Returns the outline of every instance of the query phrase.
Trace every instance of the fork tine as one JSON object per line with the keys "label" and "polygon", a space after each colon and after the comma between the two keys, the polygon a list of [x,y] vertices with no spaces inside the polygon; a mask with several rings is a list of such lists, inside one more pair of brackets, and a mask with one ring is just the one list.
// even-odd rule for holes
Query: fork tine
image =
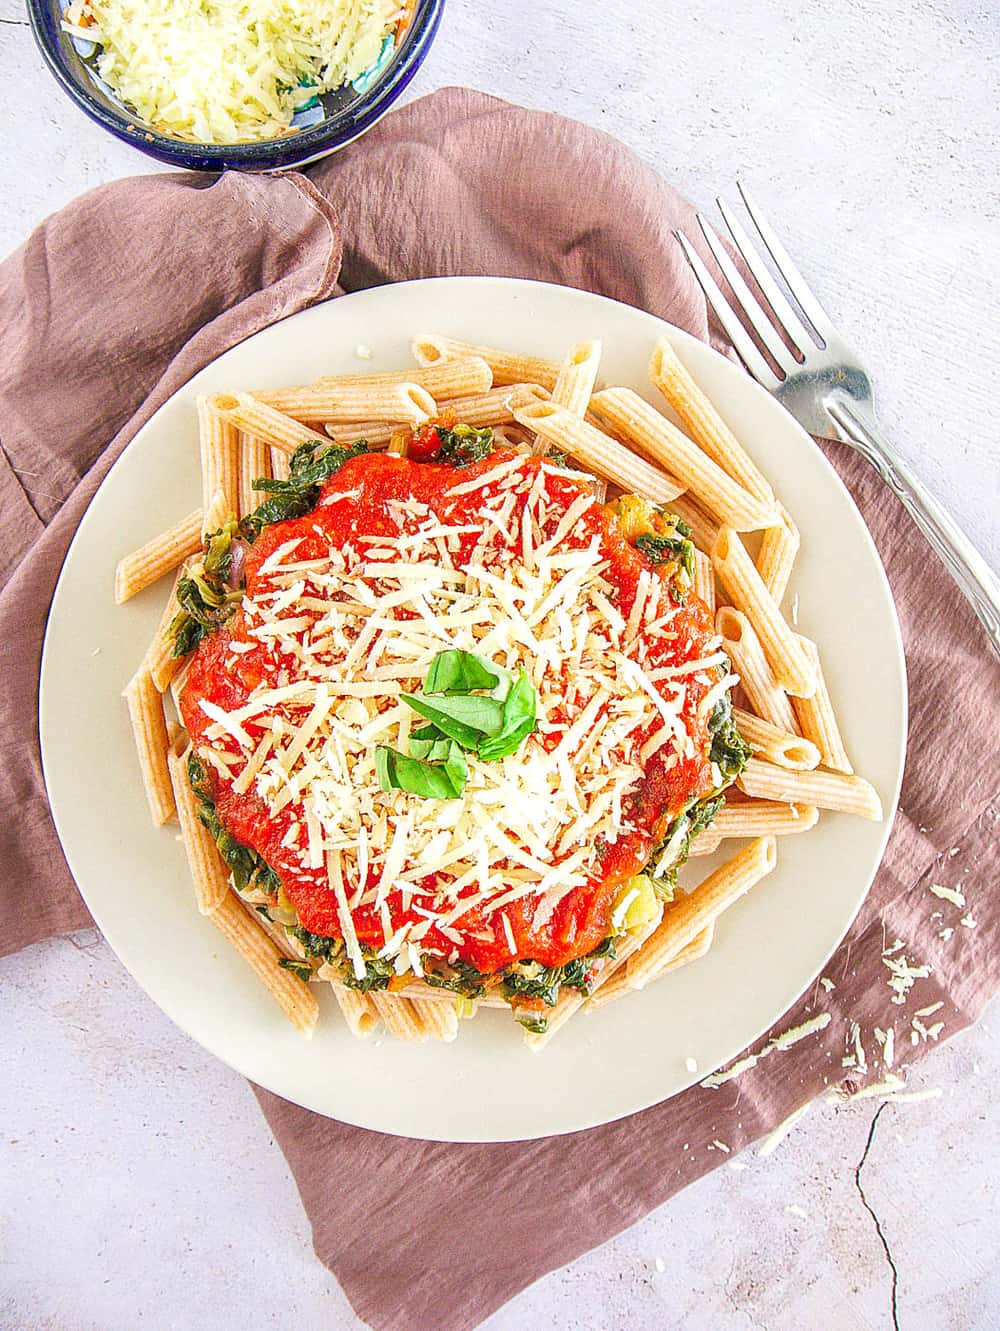
{"label": "fork tine", "polygon": [[717,204],[737,248],[779,323],[794,344],[804,355],[816,345],[814,340],[787,299],[759,253],[754,247],[738,218],[723,198],[718,197]]}
{"label": "fork tine", "polygon": [[714,229],[703,215],[699,213],[698,220],[706,241],[731,289],[734,298],[770,355],[787,376],[795,367],[795,360],[775,329],[767,314],[749,288]]}
{"label": "fork tine", "polygon": [[731,308],[699,255],[683,232],[678,230],[675,234],[710,306],[711,306],[748,371],[769,391],[774,391],[780,382]]}
{"label": "fork tine", "polygon": [[810,289],[782,243],[747,189],[738,180],[737,187],[746,209],[764,242],[777,268],[795,299],[816,330],[826,341],[834,331],[832,322]]}

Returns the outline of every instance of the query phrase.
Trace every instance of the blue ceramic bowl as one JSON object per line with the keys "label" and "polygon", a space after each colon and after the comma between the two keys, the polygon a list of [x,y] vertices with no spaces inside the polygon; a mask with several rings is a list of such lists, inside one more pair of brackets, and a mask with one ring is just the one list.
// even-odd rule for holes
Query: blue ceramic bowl
{"label": "blue ceramic bowl", "polygon": [[79,42],[61,29],[62,0],[27,0],[32,30],[44,60],[65,92],[92,119],[123,141],[158,160],[176,167],[219,172],[225,169],[270,170],[300,166],[329,154],[365,133],[390,108],[419,68],[436,33],[445,0],[417,0],[413,17],[397,50],[387,45],[376,67],[353,84],[325,95],[312,107],[297,114],[294,123],[300,131],[268,141],[229,145],[201,144],[174,138],[153,130],[127,109],[100,79],[94,64],[92,44]]}

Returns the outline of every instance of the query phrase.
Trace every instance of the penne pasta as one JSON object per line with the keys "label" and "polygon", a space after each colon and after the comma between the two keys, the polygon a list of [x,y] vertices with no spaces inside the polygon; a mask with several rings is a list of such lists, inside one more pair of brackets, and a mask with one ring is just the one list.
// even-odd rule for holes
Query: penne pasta
{"label": "penne pasta", "polygon": [[389,1034],[400,1040],[408,1042],[423,1042],[427,1037],[428,1033],[417,1005],[412,1000],[384,991],[372,991],[369,996],[374,1007]]}
{"label": "penne pasta", "polygon": [[630,388],[614,387],[595,393],[591,399],[591,410],[643,453],[674,476],[700,505],[727,525],[742,531],[761,529],[773,524],[775,516],[774,506],[759,499],[745,489],[665,417]]}
{"label": "penne pasta", "polygon": [[183,659],[173,655],[174,642],[169,633],[170,626],[179,609],[176,598],[178,586],[187,566],[182,565],[177,571],[160,619],[143,662],[158,692],[163,694],[183,665]]}
{"label": "penne pasta", "polygon": [[589,468],[612,481],[626,491],[633,491],[660,504],[668,504],[681,492],[678,483],[671,477],[632,453],[617,441],[565,409],[551,402],[540,401],[515,408],[515,416],[519,423],[571,455]]}
{"label": "penne pasta", "polygon": [[176,744],[168,753],[168,767],[179,822],[199,910],[202,915],[210,915],[226,897],[229,890],[229,875],[211,835],[200,819],[198,801],[190,785],[187,768],[188,748],[180,752]]}
{"label": "penne pasta", "polygon": [[557,378],[552,390],[552,401],[581,418],[586,416],[590,398],[593,392],[601,356],[601,343],[597,340],[588,340],[577,344],[571,348],[560,367]]}
{"label": "penne pasta", "polygon": [[779,606],[784,597],[800,543],[799,531],[786,512],[782,509],[782,522],[763,531],[756,566],[761,578],[775,602]]}
{"label": "penne pasta", "polygon": [[710,557],[700,550],[695,549],[693,591],[706,605],[710,613],[714,616],[716,609],[716,589],[714,573]]}
{"label": "penne pasta", "polygon": [[162,698],[153,681],[148,667],[143,665],[124,690],[147,801],[154,824],[160,826],[172,819],[175,813],[175,804],[167,758],[169,744]]}
{"label": "penne pasta", "polygon": [[350,424],[337,424],[327,423],[324,427],[324,431],[329,438],[340,445],[348,446],[363,439],[372,450],[386,446],[400,427],[396,424],[384,421],[366,421]]}
{"label": "penne pasta", "polygon": [[750,493],[767,505],[771,505],[775,497],[768,481],[753,462],[714,406],[689,373],[666,338],[661,338],[656,345],[650,363],[650,377],[679,419],[683,428],[708,456]]}
{"label": "penne pasta", "polygon": [[484,360],[490,368],[494,386],[499,386],[523,383],[535,383],[551,391],[555,384],[560,367],[556,362],[490,347],[472,344],[434,334],[427,334],[415,338],[412,344],[413,356],[421,366],[430,367],[444,361],[477,356]]}
{"label": "penne pasta", "polygon": [[311,1036],[318,1018],[318,1002],[310,984],[302,980],[295,971],[280,966],[281,954],[272,940],[260,927],[257,917],[249,912],[234,892],[229,891],[208,917],[249,965],[271,993],[294,1026],[304,1035]]}
{"label": "penne pasta", "polygon": [[738,676],[751,707],[758,716],[785,732],[794,732],[795,718],[788,695],[778,685],[752,625],[744,613],[729,606],[719,608],[716,617],[716,627],[733,669]]}
{"label": "penne pasta", "polygon": [[812,741],[787,731],[740,708],[733,708],[733,715],[740,733],[755,753],[778,765],[797,770],[813,769],[819,765],[821,755],[818,747]]}
{"label": "penne pasta", "polygon": [[254,512],[266,498],[266,493],[254,489],[254,482],[259,479],[269,479],[271,475],[271,455],[270,450],[265,442],[249,434],[240,433],[239,440],[240,471],[238,512],[240,517],[245,517]]}
{"label": "penne pasta", "polygon": [[503,425],[512,424],[516,421],[515,408],[548,399],[548,392],[539,385],[530,383],[518,383],[492,389],[488,392],[473,397],[457,400],[448,404],[449,415],[454,415],[455,420],[479,428],[496,428]]}
{"label": "penne pasta", "polygon": [[121,604],[172,570],[202,547],[203,510],[199,508],[141,547],[122,558],[117,565],[115,577],[115,602]]}
{"label": "penne pasta", "polygon": [[800,635],[798,640],[804,651],[816,669],[817,685],[815,692],[810,698],[793,698],[792,703],[800,732],[816,744],[821,754],[824,766],[843,773],[852,774],[854,770],[845,748],[828,690],[816,645],[810,640]]}
{"label": "penne pasta", "polygon": [[723,526],[712,553],[712,561],[722,587],[735,608],[744,612],[754,629],[773,672],[776,683],[788,693],[803,697],[811,696],[816,687],[816,670],[764,584],[737,533],[731,528]]}
{"label": "penne pasta", "polygon": [[271,475],[273,479],[286,480],[290,477],[290,454],[284,449],[273,446],[269,448],[271,467]]}
{"label": "penne pasta", "polygon": [[253,390],[254,398],[304,422],[323,421],[322,406],[331,399],[336,400],[345,389],[353,394],[371,391],[375,401],[383,390],[400,385],[415,384],[422,388],[436,401],[446,401],[485,392],[493,386],[492,371],[481,357],[469,356],[443,360],[431,366],[419,366],[406,370],[364,375],[322,376],[311,384],[274,390]]}
{"label": "penne pasta", "polygon": [[716,835],[719,840],[735,837],[780,836],[800,833],[812,829],[818,821],[819,811],[815,806],[781,803],[755,799],[744,801],[729,800],[714,818],[707,831]]}
{"label": "penne pasta", "polygon": [[336,1000],[350,1032],[357,1038],[366,1038],[379,1026],[380,1018],[369,996],[355,989],[351,989],[338,982],[340,975],[331,967],[325,963],[319,968],[318,977],[329,980]]}
{"label": "penne pasta", "polygon": [[737,779],[737,788],[753,798],[816,806],[821,809],[841,811],[876,821],[882,820],[882,808],[879,796],[869,782],[858,776],[818,769],[811,771],[793,771],[754,757]]}
{"label": "penne pasta", "polygon": [[291,455],[299,446],[316,440],[317,433],[294,419],[257,400],[251,394],[241,393],[237,394],[216,394],[210,399],[217,411],[233,426],[243,433],[251,435],[270,446]]}
{"label": "penne pasta", "polygon": [[208,527],[209,511],[216,493],[221,489],[225,497],[227,510],[235,515],[239,512],[240,474],[239,433],[230,422],[223,417],[207,397],[198,396],[197,404],[202,482],[203,506],[206,516],[203,537],[212,529]]}
{"label": "penne pasta", "polygon": [[429,1038],[451,1043],[458,1035],[459,1020],[454,1003],[449,1005],[415,999],[411,1001],[417,1019]]}
{"label": "penne pasta", "polygon": [[[675,956],[666,962],[649,982],[660,978],[704,956],[710,949],[714,934],[714,923],[711,923],[690,943]],[[635,991],[628,985],[627,968],[623,966],[612,977],[585,1005],[585,1013],[591,1011]]]}
{"label": "penne pasta", "polygon": [[679,896],[666,907],[660,925],[628,962],[627,974],[629,987],[639,990],[660,972],[665,964],[676,957],[730,906],[772,870],[776,863],[776,843],[772,836],[758,838],[727,861],[688,893]]}
{"label": "penne pasta", "polygon": [[[428,390],[412,380],[383,380],[352,383],[341,381],[320,380],[315,384],[294,389],[235,396],[241,400],[248,396],[260,407],[266,407],[300,423],[350,423],[369,420],[386,420],[416,427],[437,413],[436,400]],[[492,377],[484,362],[479,362],[483,372],[456,376],[456,386],[464,385],[466,391],[471,391],[469,385],[489,386]]]}

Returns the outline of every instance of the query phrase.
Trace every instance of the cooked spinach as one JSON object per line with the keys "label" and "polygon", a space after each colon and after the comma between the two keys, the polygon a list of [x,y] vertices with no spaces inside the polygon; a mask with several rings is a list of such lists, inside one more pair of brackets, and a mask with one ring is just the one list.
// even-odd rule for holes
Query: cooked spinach
{"label": "cooked spinach", "polygon": [[367,441],[360,439],[349,447],[327,444],[317,438],[300,445],[292,455],[289,479],[260,478],[253,482],[254,489],[268,493],[270,497],[240,523],[240,534],[250,543],[255,541],[264,527],[274,523],[301,517],[312,511],[318,501],[322,484],[338,471],[347,461],[368,451]]}
{"label": "cooked spinach", "polygon": [[230,520],[217,532],[206,536],[203,555],[178,582],[176,597],[180,609],[171,621],[167,631],[174,641],[172,656],[181,657],[194,649],[206,634],[221,626],[230,617],[242,598],[242,591],[231,586],[229,581],[232,564],[232,543],[237,531],[236,523]]}
{"label": "cooked spinach", "polygon": [[731,698],[728,693],[716,703],[708,722],[708,730],[711,737],[710,760],[718,766],[725,782],[729,783],[743,771],[752,755],[752,750],[740,734],[733,715]]}
{"label": "cooked spinach", "polygon": [[378,956],[374,951],[365,945],[361,945],[365,968],[365,976],[358,978],[349,964],[346,968],[341,981],[345,987],[357,990],[364,993],[386,989],[394,975],[393,961]]}
{"label": "cooked spinach", "polygon": [[295,925],[289,931],[302,947],[308,957],[319,958],[326,962],[332,961],[341,952],[341,943],[339,939],[314,934],[300,925]]}
{"label": "cooked spinach", "polygon": [[427,968],[425,963],[425,982],[432,987],[446,989],[468,998],[478,998],[484,993],[486,977],[474,966],[460,958],[456,958],[444,971],[435,971]]}
{"label": "cooked spinach", "polygon": [[278,962],[279,966],[294,973],[302,980],[307,983],[312,979],[313,973],[312,969],[307,962],[299,960],[283,957],[279,957]]}
{"label": "cooked spinach", "polygon": [[452,427],[437,425],[436,432],[441,443],[436,461],[458,467],[464,467],[480,461],[493,451],[494,443],[493,431],[489,428],[477,429],[468,425],[458,424]]}
{"label": "cooked spinach", "polygon": [[232,874],[234,884],[239,893],[254,888],[275,897],[281,884],[278,876],[256,851],[240,842],[224,828],[216,813],[211,780],[207,767],[192,749],[187,762],[188,780],[198,801],[198,817],[212,837],[222,857]]}
{"label": "cooked spinach", "polygon": [[[636,537],[634,544],[640,550],[656,565],[673,562],[686,574],[689,585],[694,576],[694,544],[683,534],[673,535],[646,533]],[[679,525],[675,530],[680,531]]]}
{"label": "cooked spinach", "polygon": [[527,998],[540,1001],[550,1008],[556,1004],[562,986],[574,987],[586,994],[591,991],[587,976],[598,958],[615,956],[614,938],[608,937],[589,954],[556,967],[545,967],[536,961],[526,960],[515,963],[502,973],[501,988],[505,998],[516,1003],[517,998]]}

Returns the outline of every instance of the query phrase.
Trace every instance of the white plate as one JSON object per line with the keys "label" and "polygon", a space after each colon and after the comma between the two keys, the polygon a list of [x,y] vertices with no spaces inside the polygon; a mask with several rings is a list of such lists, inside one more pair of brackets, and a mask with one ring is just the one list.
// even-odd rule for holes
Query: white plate
{"label": "white plate", "polygon": [[[582,1129],[632,1113],[674,1095],[754,1041],[814,979],[848,928],[878,868],[896,804],[905,748],[905,678],[898,626],[886,579],[868,532],[847,492],[811,440],[768,394],[711,349],[646,313],[575,289],[504,279],[452,277],[370,289],[307,310],[248,339],[205,368],[154,415],[114,466],[87,511],[67,557],[52,605],[41,670],[40,729],[45,775],[56,826],[75,879],[100,929],[134,978],[182,1029],[253,1081],[313,1110],[366,1128],[438,1140],[479,1141],[530,1138]],[[829,813],[810,834],[780,843],[778,869],[721,920],[710,955],[640,993],[570,1023],[540,1055],[529,1053],[508,1013],[482,1012],[452,1044],[409,1047],[387,1039],[356,1041],[345,1030],[331,994],[320,991],[320,1024],[313,1041],[303,1041],[213,926],[196,912],[177,829],[150,826],[121,692],[150,640],[162,608],[166,581],[120,609],[111,598],[116,560],[195,506],[200,491],[195,403],[197,393],[306,382],[320,375],[409,365],[409,339],[428,329],[555,358],[573,341],[597,335],[604,343],[603,380],[631,384],[654,400],[645,376],[653,340],[664,332],[770,478],[804,534],[789,597],[799,597],[799,627],[818,641],[850,753],[882,794],[887,820],[880,825]],[[358,360],[358,345],[373,348],[373,360]]]}

